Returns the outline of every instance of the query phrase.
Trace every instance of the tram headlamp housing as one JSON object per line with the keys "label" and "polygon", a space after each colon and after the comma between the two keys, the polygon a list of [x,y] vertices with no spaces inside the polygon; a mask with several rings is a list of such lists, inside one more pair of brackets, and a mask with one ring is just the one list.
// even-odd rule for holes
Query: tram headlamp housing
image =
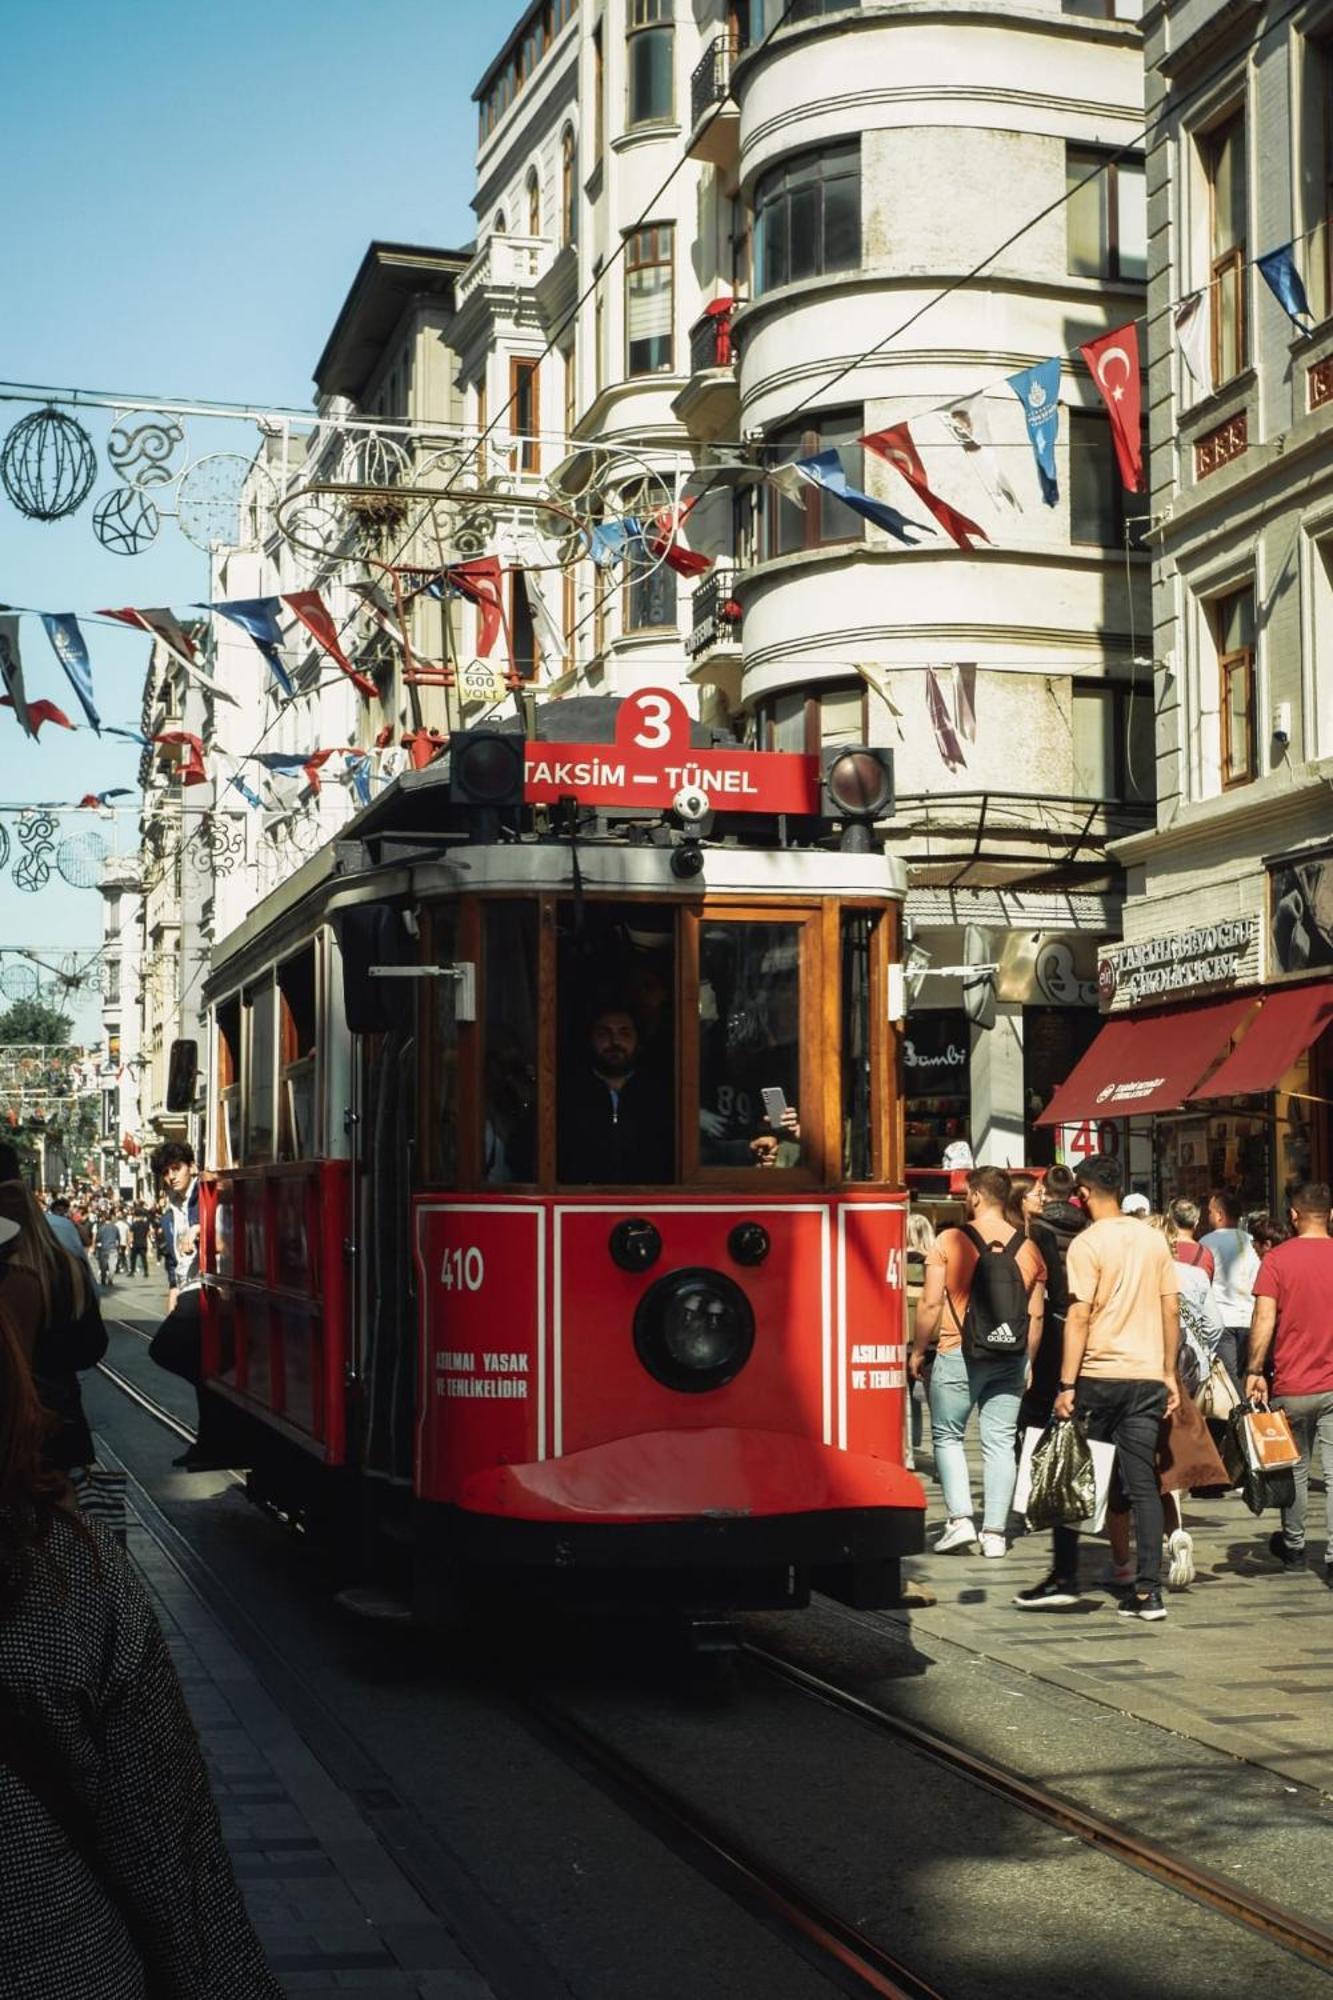
{"label": "tram headlamp housing", "polygon": [[892,750],[862,746],[825,747],[820,811],[825,819],[843,822],[842,848],[865,851],[871,846],[870,830],[875,822],[891,815],[895,805],[894,759]]}
{"label": "tram headlamp housing", "polygon": [[523,800],[525,739],[521,734],[490,729],[454,730],[449,739],[449,794],[451,803],[503,810],[521,807]]}
{"label": "tram headlamp housing", "polygon": [[651,1267],[661,1255],[662,1243],[660,1232],[652,1222],[644,1218],[629,1217],[616,1224],[611,1232],[608,1247],[612,1260],[620,1269],[633,1273],[641,1272]]}
{"label": "tram headlamp housing", "polygon": [[688,1393],[701,1393],[723,1387],[736,1377],[749,1359],[755,1336],[754,1313],[743,1291],[731,1278],[708,1268],[692,1267],[663,1274],[644,1295],[635,1313],[634,1328],[635,1349],[646,1370],[666,1387]]}

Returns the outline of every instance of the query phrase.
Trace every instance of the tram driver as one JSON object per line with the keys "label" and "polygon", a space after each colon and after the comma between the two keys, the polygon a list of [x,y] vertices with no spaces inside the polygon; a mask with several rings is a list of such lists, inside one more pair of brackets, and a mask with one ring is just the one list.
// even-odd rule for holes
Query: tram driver
{"label": "tram driver", "polygon": [[558,1096],[560,1181],[573,1184],[646,1185],[669,1183],[674,1177],[674,1125],[669,1075],[644,1061],[639,1027],[635,1016],[621,1000],[601,1004],[590,1019],[581,1058],[561,1080]]}

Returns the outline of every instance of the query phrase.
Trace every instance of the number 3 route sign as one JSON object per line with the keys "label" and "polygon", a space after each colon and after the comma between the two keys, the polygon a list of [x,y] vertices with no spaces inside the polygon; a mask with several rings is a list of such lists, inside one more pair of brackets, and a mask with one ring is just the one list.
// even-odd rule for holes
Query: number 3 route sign
{"label": "number 3 route sign", "polygon": [[585,804],[656,810],[670,808],[682,788],[698,788],[718,810],[813,815],[819,812],[820,787],[818,759],[796,753],[701,750],[691,746],[689,716],[679,697],[666,690],[643,690],[624,699],[618,712],[614,745],[529,742],[526,746],[524,795],[526,804],[553,804],[569,796]]}

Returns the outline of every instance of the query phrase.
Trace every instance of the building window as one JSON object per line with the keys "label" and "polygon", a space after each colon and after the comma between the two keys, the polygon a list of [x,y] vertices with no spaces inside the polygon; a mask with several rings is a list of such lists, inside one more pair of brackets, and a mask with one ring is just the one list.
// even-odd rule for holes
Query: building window
{"label": "building window", "polygon": [[673,0],[627,0],[628,126],[672,120],[674,107],[673,70],[674,43]]}
{"label": "building window", "polygon": [[572,440],[577,417],[577,379],[575,349],[573,345],[562,353],[563,375],[563,398],[562,407],[564,438],[566,445]]}
{"label": "building window", "polygon": [[496,212],[493,224],[493,234],[504,235],[507,229],[506,215],[502,209]]}
{"label": "building window", "polygon": [[1072,796],[1078,800],[1110,803],[1131,801],[1151,803],[1155,796],[1154,708],[1151,676],[1145,668],[1138,684],[1130,688],[1104,681],[1075,683],[1072,690]]}
{"label": "building window", "polygon": [[1247,209],[1246,129],[1244,112],[1238,112],[1203,140],[1203,161],[1209,196],[1212,366],[1213,387],[1220,387],[1240,373],[1248,364],[1245,300]]}
{"label": "building window", "polygon": [[[796,499],[789,499],[767,483],[759,492],[759,540],[763,560],[809,548],[864,539],[865,521],[832,494],[810,486]],[[765,463],[771,468],[837,448],[849,485],[862,487],[864,454],[857,440],[864,428],[863,411],[859,409],[809,416],[798,425],[771,433],[765,438]]]}
{"label": "building window", "polygon": [[803,688],[764,697],[756,706],[755,740],[757,748],[817,755],[822,747],[866,742],[866,685],[858,678],[853,681],[820,683],[816,693]]}
{"label": "building window", "polygon": [[1142,158],[1115,159],[1099,152],[1072,147],[1066,147],[1066,191],[1067,267],[1070,274],[1119,281],[1144,281],[1147,273],[1145,166]]}
{"label": "building window", "polygon": [[530,170],[526,183],[527,233],[532,237],[539,237],[541,233],[541,200],[539,179],[535,170]]}
{"label": "building window", "polygon": [[477,436],[476,461],[476,472],[479,479],[486,477],[486,451],[485,444],[488,421],[488,404],[486,378],[483,372],[475,387],[475,401]]}
{"label": "building window", "polygon": [[605,69],[603,23],[598,20],[592,32],[593,82],[593,155],[594,165],[599,164],[603,157],[605,142]]}
{"label": "building window", "polygon": [[109,957],[104,961],[103,980],[103,997],[106,1004],[114,1006],[121,1002],[121,963],[119,959]]}
{"label": "building window", "polygon": [[562,248],[575,244],[577,237],[577,201],[575,137],[571,127],[566,126],[561,136],[561,172],[560,239]]}
{"label": "building window", "polygon": [[1249,782],[1256,776],[1255,706],[1255,627],[1253,587],[1247,586],[1214,601],[1208,609],[1218,658],[1221,729],[1221,778],[1223,790]]}
{"label": "building window", "polygon": [[627,375],[631,377],[672,371],[674,363],[673,323],[674,311],[673,262],[674,224],[658,224],[633,232],[627,241],[625,289]]}
{"label": "building window", "polygon": [[738,10],[748,27],[747,46],[753,47],[780,26],[819,18],[857,8],[862,0],[750,0]]}
{"label": "building window", "polygon": [[511,454],[511,468],[527,473],[540,471],[539,363],[535,360],[511,359],[510,380],[510,421],[512,432],[517,441],[517,454]]}
{"label": "building window", "polygon": [[524,680],[531,680],[536,673],[538,661],[538,649],[534,622],[522,571],[518,567],[510,571],[510,595],[509,614],[513,664],[516,674]]}
{"label": "building window", "polygon": [[1317,320],[1333,316],[1333,39],[1308,42],[1302,97],[1303,109],[1300,172],[1303,219],[1310,231],[1310,252],[1306,264],[1307,290]]}
{"label": "building window", "polygon": [[594,265],[593,340],[594,350],[594,394],[599,395],[605,385],[606,373],[605,314],[605,294],[602,282],[603,265],[600,259]]}
{"label": "building window", "polygon": [[756,187],[754,226],[754,270],[757,295],[802,279],[858,268],[861,260],[860,195],[860,142],[796,155],[762,177]]}
{"label": "building window", "polygon": [[107,897],[105,909],[104,934],[109,939],[118,938],[121,932],[122,918],[122,898],[118,893]]}
{"label": "building window", "polygon": [[1142,548],[1142,530],[1148,514],[1148,494],[1126,492],[1114,448],[1109,419],[1097,412],[1069,410],[1069,457],[1070,541],[1075,544],[1121,549],[1126,546],[1126,528],[1130,529],[1128,547]]}
{"label": "building window", "polygon": [[631,571],[625,587],[624,629],[627,633],[666,629],[675,630],[677,625],[676,575],[665,563],[644,557]]}

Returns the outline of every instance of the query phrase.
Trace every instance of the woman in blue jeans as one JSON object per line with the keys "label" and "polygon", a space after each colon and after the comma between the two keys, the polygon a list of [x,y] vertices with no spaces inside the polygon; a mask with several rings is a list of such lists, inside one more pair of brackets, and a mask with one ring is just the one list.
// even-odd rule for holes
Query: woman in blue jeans
{"label": "woman in blue jeans", "polygon": [[[929,1349],[936,1344],[936,1357],[930,1373],[929,1396],[935,1463],[949,1518],[934,1550],[945,1553],[974,1545],[978,1539],[963,1439],[973,1410],[977,1410],[983,1462],[983,1512],[980,1544],[983,1555],[997,1559],[1007,1553],[1007,1523],[1016,1477],[1015,1442],[1019,1411],[1031,1359],[1041,1339],[1046,1269],[1038,1247],[1009,1221],[1005,1211],[1011,1199],[1010,1177],[998,1168],[982,1167],[968,1175],[967,1229],[943,1229],[926,1261],[925,1281],[917,1310],[909,1368],[914,1380],[921,1377]],[[976,1240],[1000,1250],[1021,1237],[1014,1256],[1026,1295],[1027,1317],[1025,1348],[1018,1355],[970,1356],[964,1353],[962,1331],[980,1253]]]}

